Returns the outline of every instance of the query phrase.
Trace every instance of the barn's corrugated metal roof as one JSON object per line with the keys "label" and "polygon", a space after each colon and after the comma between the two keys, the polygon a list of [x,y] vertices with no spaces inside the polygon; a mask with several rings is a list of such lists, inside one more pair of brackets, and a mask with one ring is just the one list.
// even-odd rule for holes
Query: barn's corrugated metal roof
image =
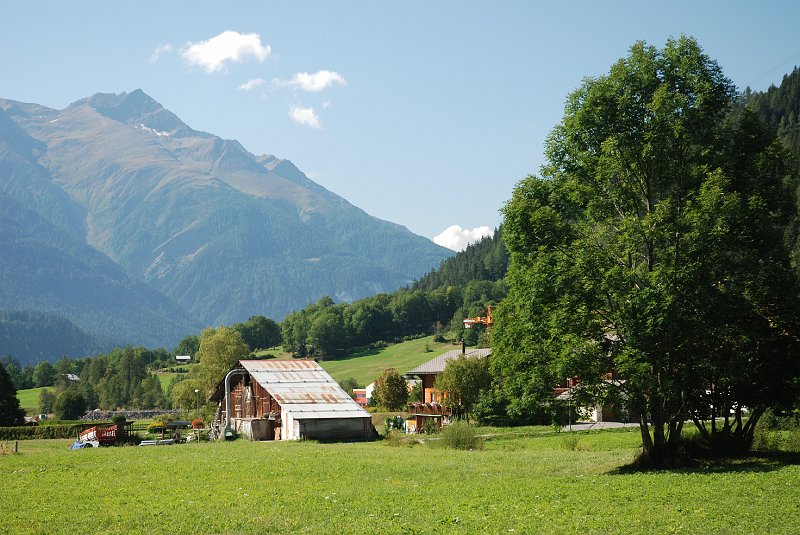
{"label": "barn's corrugated metal roof", "polygon": [[[458,358],[463,352],[459,349],[449,351],[427,362],[420,365],[406,373],[406,375],[438,374],[443,372],[447,361]],[[491,348],[475,349],[467,350],[464,354],[468,357],[475,357],[482,358],[491,354]]]}
{"label": "barn's corrugated metal roof", "polygon": [[239,363],[246,369],[253,379],[266,389],[285,411],[290,412],[294,419],[328,418],[370,418],[370,414],[355,402],[316,362],[309,360],[243,360]]}

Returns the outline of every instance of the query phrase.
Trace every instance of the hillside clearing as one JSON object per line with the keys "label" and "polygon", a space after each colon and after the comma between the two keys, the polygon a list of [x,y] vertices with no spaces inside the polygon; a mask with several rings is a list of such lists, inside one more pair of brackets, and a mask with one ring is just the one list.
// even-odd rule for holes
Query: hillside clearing
{"label": "hillside clearing", "polygon": [[340,385],[343,380],[351,377],[355,378],[359,385],[363,387],[372,382],[387,368],[395,368],[402,374],[422,363],[456,347],[449,343],[439,343],[433,341],[433,335],[392,345],[382,349],[369,349],[338,358],[318,362]]}

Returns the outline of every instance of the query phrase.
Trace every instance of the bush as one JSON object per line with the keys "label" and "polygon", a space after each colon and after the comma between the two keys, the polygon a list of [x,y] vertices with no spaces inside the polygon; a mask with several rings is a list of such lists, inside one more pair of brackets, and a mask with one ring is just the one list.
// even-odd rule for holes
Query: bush
{"label": "bush", "polygon": [[59,439],[74,438],[86,426],[60,425],[49,425],[47,426],[31,426],[9,427],[0,427],[0,440],[17,440],[40,439]]}
{"label": "bush", "polygon": [[125,414],[121,413],[117,414],[115,414],[111,419],[112,422],[116,424],[122,424],[126,423],[126,418]]}
{"label": "bush", "polygon": [[155,434],[164,432],[166,428],[164,422],[159,421],[155,421],[148,425],[148,432]]}
{"label": "bush", "polygon": [[478,435],[476,427],[463,420],[457,420],[444,427],[441,433],[442,439],[442,443],[445,448],[461,450],[482,450],[484,446],[484,439]]}

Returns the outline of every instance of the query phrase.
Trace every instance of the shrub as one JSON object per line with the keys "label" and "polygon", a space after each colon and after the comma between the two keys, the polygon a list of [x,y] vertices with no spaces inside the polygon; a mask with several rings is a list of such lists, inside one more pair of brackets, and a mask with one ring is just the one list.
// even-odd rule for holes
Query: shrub
{"label": "shrub", "polygon": [[438,431],[438,427],[435,420],[432,418],[423,418],[423,427],[422,431],[428,435],[434,434]]}
{"label": "shrub", "polygon": [[9,427],[0,427],[0,440],[16,440],[39,439],[60,439],[73,438],[78,435],[81,429],[86,426],[62,425],[49,425],[47,426],[31,426]]}
{"label": "shrub", "polygon": [[191,424],[192,428],[197,429],[204,429],[205,425],[203,420],[199,418],[196,418],[192,420]]}
{"label": "shrub", "polygon": [[126,417],[124,413],[118,413],[120,414],[115,414],[111,419],[112,422],[118,424],[124,424],[126,421]]}
{"label": "shrub", "polygon": [[448,425],[443,428],[441,433],[442,439],[442,443],[445,448],[463,450],[482,450],[484,446],[484,439],[478,435],[476,427],[463,420],[457,420]]}
{"label": "shrub", "polygon": [[161,433],[165,431],[165,426],[164,422],[159,421],[155,421],[148,425],[148,432],[155,434],[157,433]]}

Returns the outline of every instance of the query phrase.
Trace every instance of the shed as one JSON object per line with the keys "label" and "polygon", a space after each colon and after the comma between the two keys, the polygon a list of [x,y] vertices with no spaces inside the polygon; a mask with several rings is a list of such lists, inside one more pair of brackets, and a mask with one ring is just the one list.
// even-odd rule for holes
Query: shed
{"label": "shed", "polygon": [[369,439],[375,436],[371,415],[360,406],[313,360],[242,360],[228,373],[230,399],[226,400],[226,385],[222,382],[212,399],[218,402],[217,416],[213,425],[224,432],[227,423],[226,406],[230,406],[230,427],[254,440],[345,439]]}

